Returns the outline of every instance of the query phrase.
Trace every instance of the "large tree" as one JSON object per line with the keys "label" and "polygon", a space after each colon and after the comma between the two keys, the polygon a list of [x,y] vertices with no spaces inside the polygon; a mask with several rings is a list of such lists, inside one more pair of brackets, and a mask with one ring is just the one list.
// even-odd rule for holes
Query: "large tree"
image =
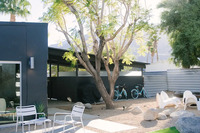
{"label": "large tree", "polygon": [[166,30],[170,38],[170,43],[172,47],[172,54],[174,62],[178,65],[182,65],[185,68],[189,68],[192,66],[196,65],[200,65],[199,56],[200,58],[200,5],[200,0],[166,0],[161,3],[160,3],[158,7],[164,9],[164,10],[161,15],[161,25],[162,29]]}
{"label": "large tree", "polygon": [[[119,75],[119,62],[125,54],[129,48],[138,32],[142,31],[147,23],[147,16],[149,12],[140,6],[139,0],[75,0],[77,1],[69,0],[42,0],[46,3],[51,3],[47,13],[45,13],[42,19],[46,21],[54,22],[57,26],[57,30],[63,33],[67,41],[72,47],[76,54],[76,56],[80,62],[88,72],[92,75],[95,80],[96,85],[102,97],[106,104],[106,108],[114,108],[113,98],[114,94],[114,86],[117,79]],[[104,65],[107,72],[110,89],[110,93],[108,93],[100,76],[101,64],[103,61]],[[75,28],[71,28],[67,18],[70,16],[74,16],[76,21]],[[89,59],[88,53],[91,53],[95,55],[95,65],[92,65]],[[123,62],[127,63],[131,63],[130,61],[131,59],[124,58]],[[114,66],[113,69],[109,69],[111,64]],[[64,16],[68,13],[68,17]]]}
{"label": "large tree", "polygon": [[28,0],[0,0],[0,12],[7,14],[10,14],[10,20],[11,22],[15,22],[16,20],[16,15],[23,17],[25,17],[29,14],[30,14],[29,10],[28,9],[30,6],[30,4]]}

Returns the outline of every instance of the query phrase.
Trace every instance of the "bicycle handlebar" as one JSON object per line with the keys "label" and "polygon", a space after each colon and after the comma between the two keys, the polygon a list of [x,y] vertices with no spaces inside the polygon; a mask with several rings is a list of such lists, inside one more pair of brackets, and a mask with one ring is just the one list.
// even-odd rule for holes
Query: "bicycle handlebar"
{"label": "bicycle handlebar", "polygon": [[118,85],[114,87],[116,88],[120,88],[118,87],[125,88],[125,84],[121,85]]}
{"label": "bicycle handlebar", "polygon": [[121,85],[118,86],[120,87],[125,87],[125,84]]}

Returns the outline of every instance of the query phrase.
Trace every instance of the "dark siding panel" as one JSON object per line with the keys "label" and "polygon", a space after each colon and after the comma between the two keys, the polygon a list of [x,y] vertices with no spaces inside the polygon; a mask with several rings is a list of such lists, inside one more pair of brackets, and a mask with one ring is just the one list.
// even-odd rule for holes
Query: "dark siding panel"
{"label": "dark siding panel", "polygon": [[[47,104],[47,58],[48,54],[47,35],[47,24],[46,26],[42,25],[30,25],[26,27],[27,31],[27,61],[32,55],[34,58],[34,68],[33,70],[29,69],[29,64],[26,65],[28,65],[27,69],[28,75],[29,75],[27,80],[28,84],[28,91],[29,89],[28,96],[28,103],[33,103],[39,99],[44,103]],[[37,97],[35,97],[34,93],[38,94],[37,95]]]}
{"label": "dark siding panel", "polygon": [[[87,94],[90,96],[98,97],[98,90],[97,92],[96,86],[92,86],[96,84],[95,83],[94,79],[91,77],[77,77],[79,78],[73,77],[53,77],[48,79],[48,80],[52,82],[49,82],[48,91],[48,96],[51,98],[55,98],[59,100],[67,100],[67,97],[71,97],[72,101],[75,102],[80,101],[83,95],[80,91],[83,90],[87,93],[90,93],[91,95]],[[119,77],[116,83],[116,85],[121,85],[126,84],[126,89],[128,94],[128,98],[131,98],[130,94],[130,90],[134,88],[136,84],[143,84],[143,77],[127,76],[122,76],[120,77]],[[108,92],[109,92],[109,83],[107,77],[102,77],[102,79]],[[87,90],[93,91],[92,93]],[[92,90],[93,88],[94,90],[94,91]],[[97,96],[93,96],[96,95],[97,95]]]}
{"label": "dark siding panel", "polygon": [[27,48],[26,41],[27,41],[26,36],[26,27],[21,25],[19,26],[20,25],[11,26],[5,25],[1,26],[0,24],[0,60],[3,61],[21,61],[22,69],[22,94],[23,104],[27,103],[26,102],[27,86],[26,82],[27,80],[27,71],[26,69],[27,65],[26,48]]}
{"label": "dark siding panel", "polygon": [[1,60],[5,60],[9,61],[10,60],[15,61],[24,60],[25,57],[26,59],[26,30],[25,26],[0,26],[0,52],[1,50],[0,55],[1,55],[0,58]]}
{"label": "dark siding panel", "polygon": [[[48,47],[47,36],[48,32],[47,31],[47,24],[41,23],[22,23],[14,22],[16,23],[8,22],[0,22],[0,60],[3,61],[21,61],[22,63],[22,93],[23,105],[32,104],[36,103],[37,102],[43,102],[46,106],[47,104],[47,73],[46,75],[47,65]],[[35,69],[31,70],[29,69],[29,65],[28,61],[30,56],[34,56],[35,58]]]}

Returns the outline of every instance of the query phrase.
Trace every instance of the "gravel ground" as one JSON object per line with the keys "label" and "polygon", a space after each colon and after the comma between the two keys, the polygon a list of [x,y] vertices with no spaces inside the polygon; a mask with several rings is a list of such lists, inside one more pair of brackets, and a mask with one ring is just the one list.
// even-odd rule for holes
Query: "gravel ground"
{"label": "gravel ground", "polygon": [[[168,117],[166,120],[162,120],[146,121],[143,120],[143,113],[138,114],[134,113],[133,109],[138,106],[144,112],[150,108],[157,108],[156,98],[140,98],[135,100],[131,99],[127,100],[123,100],[115,101],[114,103],[115,105],[115,109],[109,110],[110,109],[105,109],[105,104],[101,103],[102,104],[94,104],[92,105],[92,109],[85,109],[84,113],[96,116],[100,119],[111,121],[119,123],[137,127],[136,129],[128,130],[120,132],[121,133],[144,133],[158,130],[169,127],[174,126],[177,119]],[[68,102],[62,101],[50,101],[48,107],[55,107],[59,109],[70,110],[73,104]],[[15,132],[15,128],[14,126],[12,127],[0,128],[0,133],[13,133]],[[187,107],[187,111],[193,112],[196,116],[200,116],[200,111],[198,111],[195,107],[191,108]],[[85,124],[85,128],[89,130],[94,131],[98,133],[106,133],[105,131],[89,127],[88,128]],[[175,110],[183,110],[183,105],[181,105]],[[173,107],[168,107],[164,109],[171,108],[175,108]]]}

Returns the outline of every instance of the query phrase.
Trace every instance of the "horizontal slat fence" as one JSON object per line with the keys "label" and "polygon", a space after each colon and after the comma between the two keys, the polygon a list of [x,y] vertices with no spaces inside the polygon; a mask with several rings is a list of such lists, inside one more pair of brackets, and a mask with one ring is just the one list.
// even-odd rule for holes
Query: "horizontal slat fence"
{"label": "horizontal slat fence", "polygon": [[167,71],[168,83],[168,90],[171,91],[175,91],[184,92],[185,90],[189,90],[193,92],[200,92],[200,69],[179,69],[177,70],[169,70]]}
{"label": "horizontal slat fence", "polygon": [[169,91],[179,92],[183,93],[185,90],[189,90],[193,92],[200,92],[200,69],[171,69],[164,72],[144,72],[144,84],[145,90],[147,90],[149,97],[154,96],[159,92],[168,90]]}
{"label": "horizontal slat fence", "polygon": [[144,75],[144,87],[147,92],[149,97],[152,97],[156,95],[156,93],[161,92],[163,89],[164,91],[167,90],[167,72],[145,72]]}

